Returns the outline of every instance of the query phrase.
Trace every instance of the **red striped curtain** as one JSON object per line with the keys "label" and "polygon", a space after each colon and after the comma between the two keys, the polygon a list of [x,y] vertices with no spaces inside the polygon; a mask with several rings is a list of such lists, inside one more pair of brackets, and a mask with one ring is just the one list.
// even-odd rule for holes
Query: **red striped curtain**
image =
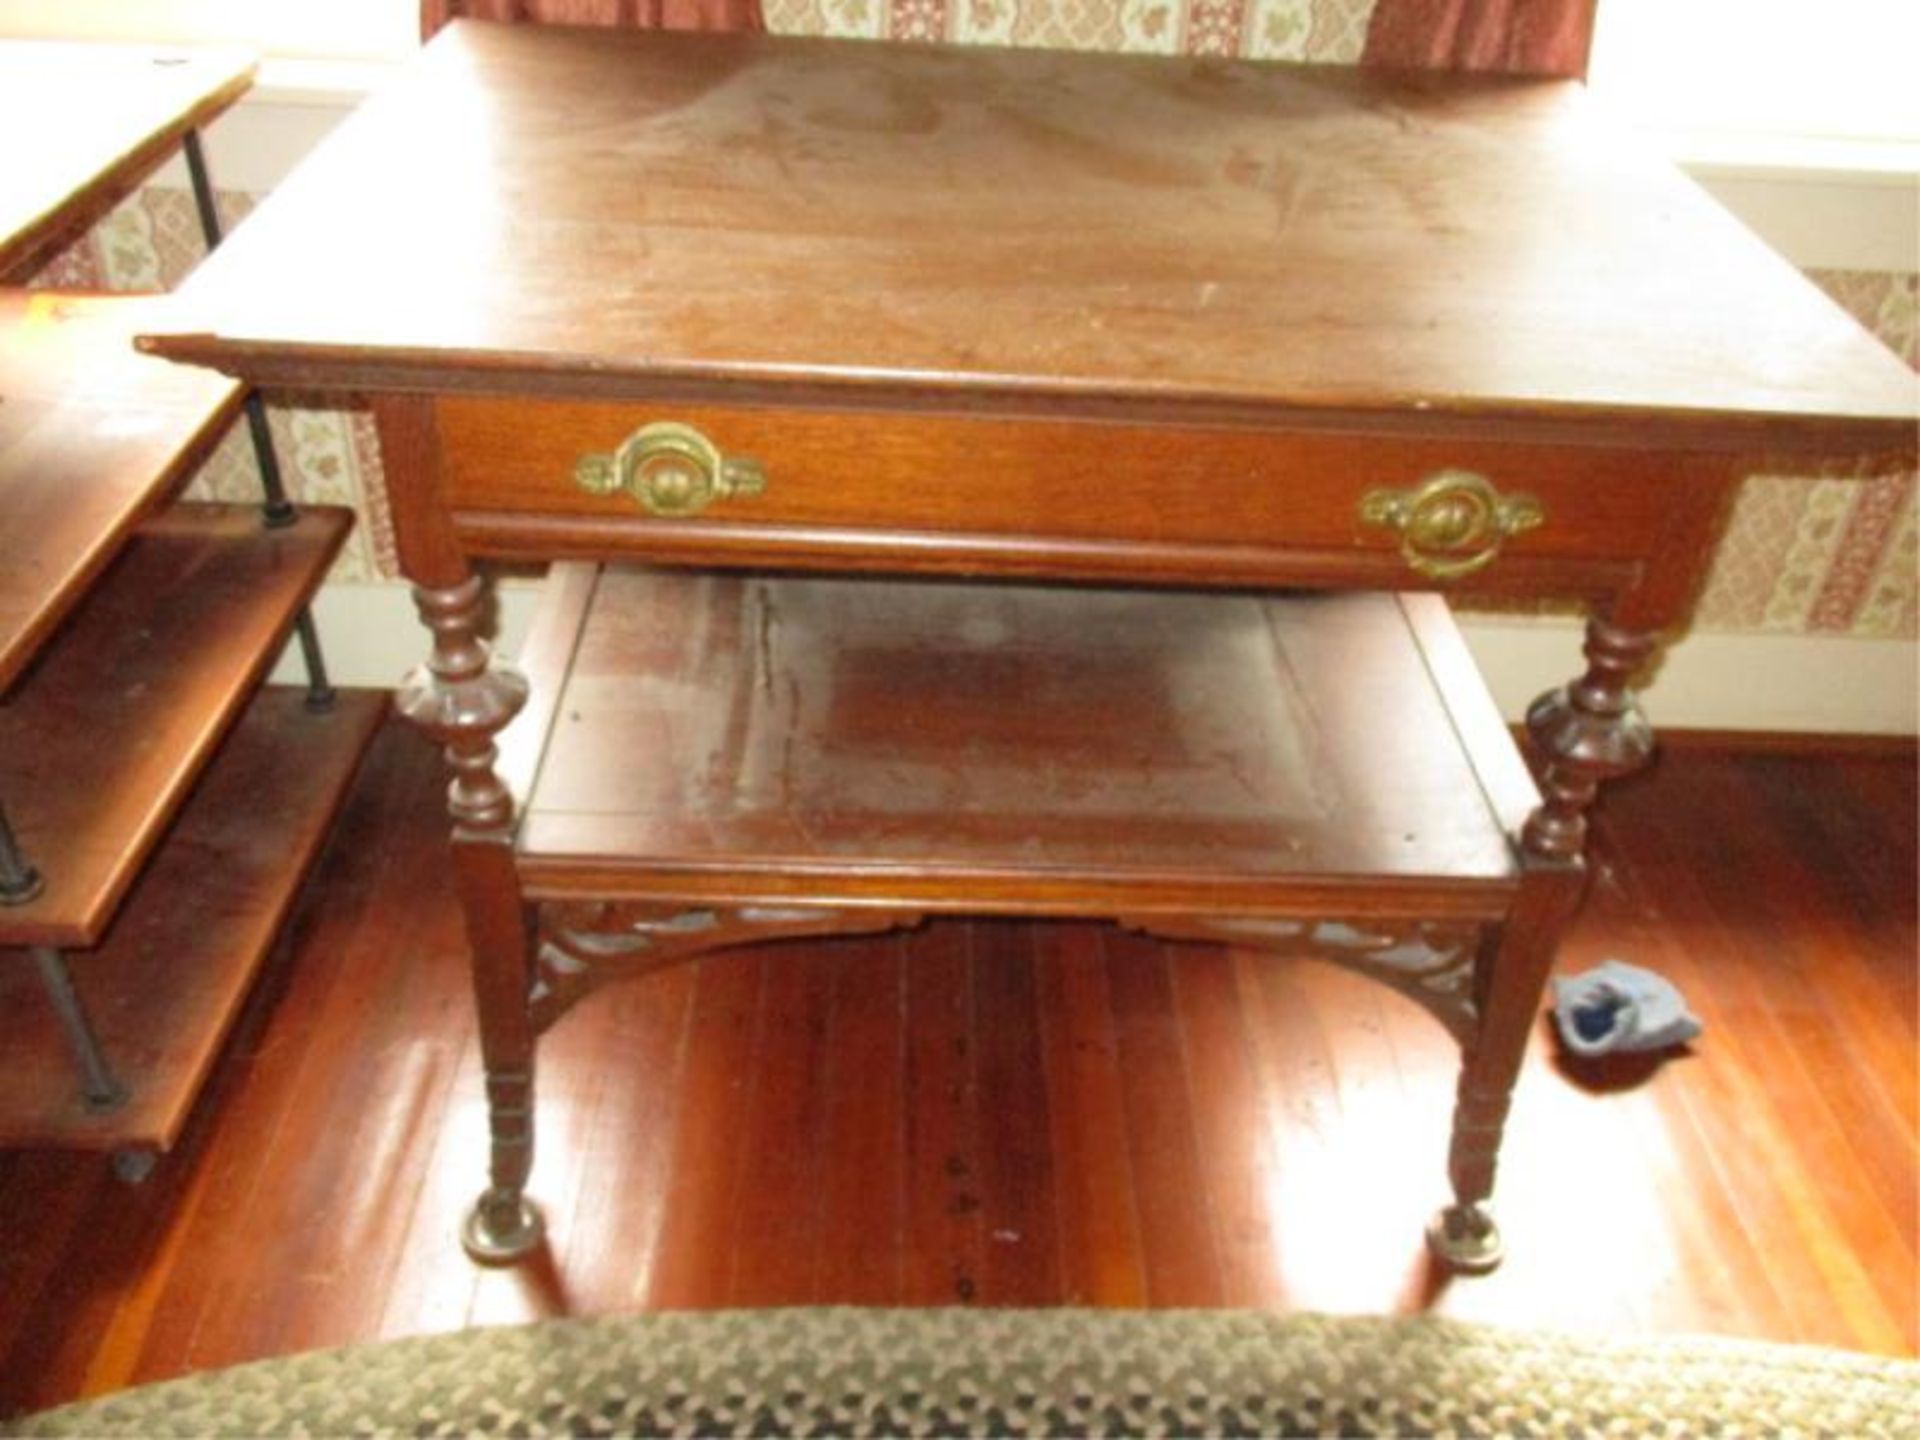
{"label": "red striped curtain", "polygon": [[1370,19],[1364,54],[1365,63],[1404,68],[1487,71],[1583,78],[1588,64],[1596,0],[1378,0]]}
{"label": "red striped curtain", "polygon": [[755,31],[765,29],[759,0],[421,0],[421,38],[428,39],[452,18],[470,18],[496,21],[676,30]]}
{"label": "red striped curtain", "polygon": [[[1580,77],[1587,67],[1596,0],[1377,0],[1370,21],[1364,56],[1367,63],[1408,68],[1475,70]],[[421,0],[422,38],[429,38],[451,18],[464,17],[498,21],[684,30],[764,30],[760,0]]]}

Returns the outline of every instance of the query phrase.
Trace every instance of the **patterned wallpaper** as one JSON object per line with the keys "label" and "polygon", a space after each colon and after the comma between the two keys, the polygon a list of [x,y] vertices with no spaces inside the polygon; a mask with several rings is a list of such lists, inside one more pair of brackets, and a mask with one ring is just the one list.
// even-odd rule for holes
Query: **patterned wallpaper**
{"label": "patterned wallpaper", "polygon": [[763,0],[768,28],[774,32],[1054,48],[1232,55],[1254,58],[1352,63],[1361,57],[1372,0]]}
{"label": "patterned wallpaper", "polygon": [[[1733,631],[1827,633],[1886,638],[1913,638],[1916,634],[1916,571],[1920,566],[1920,503],[1916,503],[1915,473],[1866,477],[1755,475],[1742,485],[1696,615],[1696,628]],[[1920,370],[1920,274],[1815,271],[1811,277],[1912,367]]]}
{"label": "patterned wallpaper", "polygon": [[[1906,638],[1916,636],[1916,549],[1920,534],[1915,474],[1856,477],[1840,472],[1814,476],[1756,475],[1742,487],[1695,618],[1696,629]],[[769,28],[783,32],[1147,51],[1179,51],[1338,62],[1359,57],[1371,0],[766,0]],[[353,505],[362,521],[335,569],[336,579],[375,580],[397,575],[377,445],[366,415],[322,407],[310,398],[286,397],[270,407],[283,468],[296,499]],[[128,290],[172,287],[203,253],[188,192],[152,186],[121,205],[38,278],[36,284]],[[1920,274],[1818,271],[1811,277],[1911,364],[1920,369]],[[188,493],[213,498],[256,498],[257,474],[244,436],[236,432],[212,456]],[[230,225],[238,222],[255,198],[231,193],[221,198]]]}

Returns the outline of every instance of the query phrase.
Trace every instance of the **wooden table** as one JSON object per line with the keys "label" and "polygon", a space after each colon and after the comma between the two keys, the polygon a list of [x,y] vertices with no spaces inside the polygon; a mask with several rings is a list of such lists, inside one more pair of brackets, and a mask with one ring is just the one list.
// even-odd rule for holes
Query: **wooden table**
{"label": "wooden table", "polygon": [[[1161,59],[460,26],[341,130],[190,285],[191,320],[146,346],[260,382],[366,393],[381,429],[401,556],[434,644],[400,704],[448,752],[457,879],[469,921],[493,1126],[492,1178],[465,1235],[476,1257],[511,1260],[538,1244],[541,1219],[526,1199],[536,1036],[598,981],[754,938],[884,928],[943,911],[1108,917],[1149,931],[1326,954],[1391,980],[1442,1016],[1465,1051],[1450,1166],[1454,1195],[1428,1237],[1444,1263],[1482,1270],[1500,1257],[1487,1202],[1506,1106],[1558,932],[1580,895],[1586,810],[1600,781],[1644,762],[1652,743],[1627,686],[1697,589],[1731,488],[1748,463],[1785,452],[1913,453],[1913,376],[1680,176],[1613,139],[1572,84]],[[1530,714],[1543,774],[1535,792],[1439,600],[1401,590],[1577,598],[1592,606],[1585,673]],[[558,560],[521,671],[488,656],[475,557]]]}

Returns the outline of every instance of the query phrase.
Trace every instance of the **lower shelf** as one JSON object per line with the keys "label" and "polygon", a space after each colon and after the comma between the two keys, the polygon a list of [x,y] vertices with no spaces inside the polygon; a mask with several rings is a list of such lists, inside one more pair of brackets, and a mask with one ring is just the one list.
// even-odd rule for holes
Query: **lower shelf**
{"label": "lower shelf", "polygon": [[533,699],[502,739],[503,775],[524,801],[515,864],[533,897],[882,903],[999,913],[1123,914],[1161,912],[1502,916],[1519,881],[1512,831],[1538,798],[1439,598],[1370,593],[1257,595],[752,575],[559,566],[523,660]]}
{"label": "lower shelf", "polygon": [[6,1057],[6,1082],[0,1085],[0,1145],[167,1149],[175,1141],[251,984],[263,964],[389,702],[382,692],[341,692],[332,711],[317,716],[304,710],[304,690],[266,689],[253,700],[97,948],[68,954],[74,980],[111,1066],[131,1097],[112,1112],[91,1113],[82,1102],[78,1071],[26,950],[0,950],[0,1053]]}
{"label": "lower shelf", "polygon": [[0,711],[0,796],[21,847],[45,883],[37,897],[0,909],[0,945],[90,948],[101,943],[125,894],[272,661],[298,612],[317,589],[353,524],[350,511],[311,506],[285,529],[265,529],[256,506],[179,503],[147,521]]}

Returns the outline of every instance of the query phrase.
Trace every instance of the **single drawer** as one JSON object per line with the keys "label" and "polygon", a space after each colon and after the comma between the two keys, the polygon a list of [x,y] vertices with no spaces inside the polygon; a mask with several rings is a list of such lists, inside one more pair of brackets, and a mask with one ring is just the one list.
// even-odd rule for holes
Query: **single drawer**
{"label": "single drawer", "polygon": [[1635,562],[1655,552],[1677,499],[1678,476],[1627,450],[1156,425],[691,406],[644,409],[624,404],[449,397],[438,403],[447,503],[458,512],[623,521],[605,547],[644,553],[675,525],[783,534],[889,532],[919,537],[1277,549],[1402,558],[1407,576],[1443,583],[1487,573],[1509,555],[1530,567],[1557,560]]}

